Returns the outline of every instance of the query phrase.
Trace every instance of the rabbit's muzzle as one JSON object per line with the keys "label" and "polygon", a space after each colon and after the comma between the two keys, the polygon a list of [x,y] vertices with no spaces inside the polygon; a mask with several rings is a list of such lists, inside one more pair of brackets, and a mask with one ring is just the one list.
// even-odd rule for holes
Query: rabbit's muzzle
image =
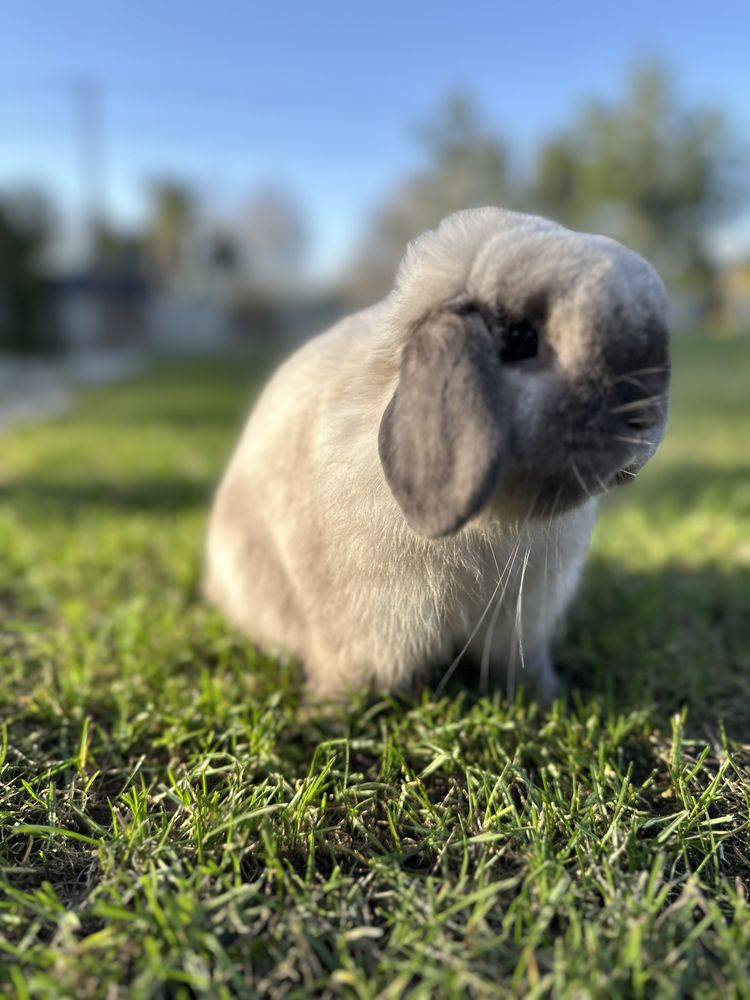
{"label": "rabbit's muzzle", "polygon": [[544,379],[543,385],[523,387],[516,382],[516,392],[532,400],[529,407],[518,406],[522,416],[511,430],[513,459],[497,493],[496,503],[506,511],[512,510],[515,516],[548,516],[568,510],[596,495],[631,482],[654,453],[664,433],[668,409],[669,359],[659,348],[647,356],[624,361],[614,373],[602,364],[594,375],[573,378],[560,371],[541,376],[529,370],[528,380]]}

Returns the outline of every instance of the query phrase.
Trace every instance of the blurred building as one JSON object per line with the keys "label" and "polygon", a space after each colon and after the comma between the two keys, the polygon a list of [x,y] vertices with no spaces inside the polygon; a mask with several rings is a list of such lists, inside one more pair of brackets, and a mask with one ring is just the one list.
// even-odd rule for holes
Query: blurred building
{"label": "blurred building", "polygon": [[218,350],[242,343],[292,347],[328,326],[343,312],[337,294],[300,288],[280,294],[248,285],[222,267],[217,268],[201,243],[196,240],[169,278],[160,278],[143,267],[106,267],[59,276],[51,280],[51,319],[60,348],[77,352],[125,347],[174,352],[198,352]]}
{"label": "blurred building", "polygon": [[110,269],[89,271],[53,278],[51,284],[59,340],[62,347],[77,350],[112,346],[135,345],[148,342],[152,336],[151,306],[154,288],[146,275],[136,270]]}
{"label": "blurred building", "polygon": [[750,258],[726,268],[722,273],[721,280],[722,314],[723,325],[731,329],[750,330]]}

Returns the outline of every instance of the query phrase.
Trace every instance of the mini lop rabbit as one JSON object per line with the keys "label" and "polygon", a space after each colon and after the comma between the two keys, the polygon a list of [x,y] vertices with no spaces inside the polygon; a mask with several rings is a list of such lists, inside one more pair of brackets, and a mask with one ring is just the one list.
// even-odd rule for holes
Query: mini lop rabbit
{"label": "mini lop rabbit", "polygon": [[555,626],[576,588],[596,513],[597,495],[634,476],[654,452],[665,428],[669,371],[666,292],[656,272],[640,256],[608,238],[573,232],[545,219],[489,207],[454,214],[409,245],[392,292],[384,301],[345,319],[298,350],[276,373],[252,413],[214,501],[207,547],[207,594],[237,626],[268,650],[296,655],[305,665],[311,695],[340,698],[353,688],[389,690],[410,684],[434,668],[450,669],[464,652],[475,659],[485,682],[523,666],[547,700],[559,689],[549,649]]}

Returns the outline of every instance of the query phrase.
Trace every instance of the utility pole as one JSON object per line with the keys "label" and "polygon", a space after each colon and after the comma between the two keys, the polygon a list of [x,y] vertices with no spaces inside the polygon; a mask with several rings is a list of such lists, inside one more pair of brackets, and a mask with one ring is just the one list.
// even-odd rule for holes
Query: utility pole
{"label": "utility pole", "polygon": [[97,228],[105,216],[105,175],[103,105],[99,82],[92,78],[81,77],[74,80],[71,85],[81,196],[80,202],[81,208],[80,216],[83,256],[88,263],[92,262],[95,253]]}

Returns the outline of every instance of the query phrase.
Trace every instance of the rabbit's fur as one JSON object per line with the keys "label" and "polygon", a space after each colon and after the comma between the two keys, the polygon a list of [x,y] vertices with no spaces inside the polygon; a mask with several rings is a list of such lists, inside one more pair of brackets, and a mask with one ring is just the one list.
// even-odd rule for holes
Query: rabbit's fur
{"label": "rabbit's fur", "polygon": [[[395,689],[453,662],[456,653],[474,654],[486,680],[523,666],[547,698],[558,686],[550,655],[550,639],[579,579],[596,513],[596,495],[632,475],[650,458],[664,431],[669,370],[665,288],[653,269],[640,256],[607,238],[575,233],[547,220],[494,208],[459,212],[409,245],[391,295],[305,344],[279,369],[259,399],[215,498],[208,539],[206,590],[234,623],[263,647],[302,659],[313,696],[338,697],[355,688]],[[513,345],[526,336],[538,337],[536,356],[518,358]]]}

